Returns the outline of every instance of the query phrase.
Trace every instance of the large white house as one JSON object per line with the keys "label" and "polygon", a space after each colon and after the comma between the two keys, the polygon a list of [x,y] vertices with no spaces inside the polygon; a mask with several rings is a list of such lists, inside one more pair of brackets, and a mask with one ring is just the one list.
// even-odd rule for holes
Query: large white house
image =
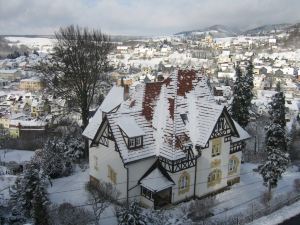
{"label": "large white house", "polygon": [[136,86],[129,96],[127,87],[113,87],[91,120],[83,134],[92,141],[89,154],[90,172],[90,181],[95,182],[112,182],[121,193],[120,200],[136,200],[149,207],[160,207],[165,205],[179,202],[194,197],[202,197],[222,191],[232,184],[239,182],[242,144],[250,136],[236,122],[232,120],[225,107],[216,103],[207,84],[207,78],[193,70],[189,71],[178,70],[162,82],[144,83]]}

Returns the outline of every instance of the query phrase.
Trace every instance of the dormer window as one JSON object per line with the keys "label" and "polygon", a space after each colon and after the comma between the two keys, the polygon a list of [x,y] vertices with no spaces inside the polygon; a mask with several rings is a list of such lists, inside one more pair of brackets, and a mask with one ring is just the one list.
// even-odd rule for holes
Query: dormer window
{"label": "dormer window", "polygon": [[135,147],[136,143],[135,145],[135,138],[129,138],[129,148],[131,148]]}
{"label": "dormer window", "polygon": [[143,137],[145,134],[144,132],[132,117],[126,116],[125,118],[125,116],[118,119],[118,124],[122,135],[126,145],[128,149],[134,149],[139,148],[143,146]]}

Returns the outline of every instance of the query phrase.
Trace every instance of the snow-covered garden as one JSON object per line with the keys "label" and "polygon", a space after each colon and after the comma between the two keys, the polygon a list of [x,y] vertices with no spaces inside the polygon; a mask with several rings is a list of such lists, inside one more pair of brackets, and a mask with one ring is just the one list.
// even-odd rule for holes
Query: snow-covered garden
{"label": "snow-covered garden", "polygon": [[[257,210],[266,213],[265,208],[269,208],[269,212],[271,212],[272,207],[276,207],[280,203],[280,207],[287,203],[291,203],[299,194],[295,189],[294,183],[295,179],[300,179],[300,173],[297,166],[290,166],[279,182],[277,188],[274,189],[273,194],[272,201],[265,206],[262,196],[267,189],[263,184],[262,176],[256,170],[257,164],[246,163],[241,165],[241,180],[239,184],[235,184],[226,191],[217,195],[212,206],[212,216],[205,219],[203,224],[216,224],[227,221],[233,221],[232,223],[239,220],[240,225],[246,216],[249,222],[257,217]],[[92,205],[89,198],[89,194],[86,190],[85,186],[89,179],[89,170],[86,164],[77,164],[73,170],[72,174],[68,176],[54,179],[48,184],[47,193],[52,206],[58,206],[64,203],[69,203],[77,208],[84,209],[88,211],[92,211]],[[153,215],[168,224],[192,224],[192,219],[188,216],[191,202],[194,201],[189,201],[171,207],[158,212],[151,209],[142,209],[142,215]],[[15,181],[17,175],[6,174],[7,166],[1,166],[0,198],[3,204],[7,204],[9,199],[9,188]],[[0,150],[1,162],[9,162],[15,159],[21,164],[28,160],[33,156],[34,152],[30,151],[8,150]],[[115,209],[115,204],[109,202],[109,205],[101,215],[99,224],[112,225],[118,224]]]}

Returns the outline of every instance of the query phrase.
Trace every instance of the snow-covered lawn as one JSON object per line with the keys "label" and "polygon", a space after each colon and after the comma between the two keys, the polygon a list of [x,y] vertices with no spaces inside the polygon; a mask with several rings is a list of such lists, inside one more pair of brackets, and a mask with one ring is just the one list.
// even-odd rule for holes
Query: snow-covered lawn
{"label": "snow-covered lawn", "polygon": [[[236,215],[240,213],[245,214],[249,213],[249,209],[255,201],[259,201],[261,195],[267,188],[263,186],[261,176],[252,169],[257,168],[257,164],[244,163],[241,167],[241,182],[231,187],[231,189],[222,193],[217,196],[217,204],[214,208],[213,211],[215,215],[208,220],[220,219],[224,219],[230,216]],[[76,167],[74,174],[70,176],[52,180],[52,186],[49,184],[48,191],[51,202],[58,205],[65,202],[69,202],[75,206],[84,207],[91,210],[91,206],[88,205],[88,194],[85,189],[85,185],[89,178],[89,169],[84,170]],[[293,192],[294,179],[300,178],[300,174],[297,167],[290,167],[279,182],[278,186],[274,191],[274,197]],[[30,160],[34,152],[30,151],[11,150],[5,151],[0,149],[0,154],[1,160],[7,162],[11,161],[22,162]],[[8,187],[14,183],[16,176],[8,175],[0,175],[0,194],[6,198],[8,198]],[[103,224],[112,225],[116,225],[117,221],[115,217],[113,207],[110,207],[103,215],[101,220]],[[190,203],[182,203],[168,210],[166,212],[174,217],[174,221],[183,215],[180,208]],[[296,203],[293,212],[296,214],[300,212],[300,203]],[[274,214],[279,218],[282,214],[293,215],[278,211],[278,214]],[[264,217],[266,221],[274,217]],[[265,224],[264,222],[252,224]],[[291,207],[286,207],[286,211]]]}
{"label": "snow-covered lawn", "polygon": [[[85,189],[85,185],[89,180],[89,168],[82,172],[78,167],[76,172],[70,176],[56,179],[52,180],[52,186],[49,186],[48,189],[49,198],[53,204],[61,204],[65,202],[70,203],[75,206],[84,207],[89,210],[92,210],[90,205],[88,203],[89,196]],[[103,214],[100,219],[100,224],[111,225],[117,225],[117,221],[115,216],[113,207],[109,207]]]}
{"label": "snow-covered lawn", "polygon": [[34,151],[20,150],[0,149],[0,162],[7,162],[14,161],[18,163],[25,162],[25,161],[29,161],[34,154]]}
{"label": "snow-covered lawn", "polygon": [[52,185],[53,186],[49,185],[48,190],[49,197],[52,203],[59,204],[66,202],[68,202],[74,205],[81,205],[86,204],[86,203],[88,199],[87,193],[85,190],[85,185],[86,183],[89,179],[89,171],[87,168],[84,172],[79,170],[72,175],[67,177],[60,178],[52,180]]}
{"label": "snow-covered lawn", "polygon": [[[34,153],[33,151],[19,150],[2,149],[1,151],[0,149],[0,162],[6,162],[14,161],[18,163],[21,163],[30,160]],[[9,197],[9,187],[14,184],[15,180],[17,176],[5,174],[7,170],[5,166],[0,166],[0,199],[5,199],[6,201]]]}
{"label": "snow-covered lawn", "polygon": [[256,220],[251,223],[246,224],[249,225],[275,225],[284,222],[284,221],[297,215],[300,213],[300,201],[297,202],[289,206],[287,206],[279,210],[278,210],[271,214],[267,216],[265,216]]}
{"label": "snow-covered lawn", "polygon": [[[263,184],[262,178],[259,173],[253,171],[254,168],[258,168],[256,164],[244,163],[241,168],[241,179],[240,183],[235,185],[231,187],[231,189],[222,193],[217,196],[218,203],[214,210],[215,218],[222,218],[226,217],[240,213],[246,212],[252,205],[256,201],[260,201],[260,197],[264,191],[268,190]],[[273,197],[279,196],[283,194],[290,193],[293,189],[294,179],[300,178],[300,173],[296,167],[290,167],[286,173],[284,173],[283,178],[279,182],[277,188],[273,192]]]}

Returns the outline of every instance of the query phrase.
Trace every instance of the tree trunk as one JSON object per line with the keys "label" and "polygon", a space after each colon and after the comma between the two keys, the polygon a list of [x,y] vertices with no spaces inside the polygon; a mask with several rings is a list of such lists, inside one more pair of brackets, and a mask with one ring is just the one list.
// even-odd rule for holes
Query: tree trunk
{"label": "tree trunk", "polygon": [[[82,109],[82,114],[81,112],[82,120],[82,125],[83,131],[87,126],[89,121],[88,114],[89,116],[89,111],[86,109]],[[84,158],[87,159],[89,158],[89,140],[86,138],[84,138]]]}

